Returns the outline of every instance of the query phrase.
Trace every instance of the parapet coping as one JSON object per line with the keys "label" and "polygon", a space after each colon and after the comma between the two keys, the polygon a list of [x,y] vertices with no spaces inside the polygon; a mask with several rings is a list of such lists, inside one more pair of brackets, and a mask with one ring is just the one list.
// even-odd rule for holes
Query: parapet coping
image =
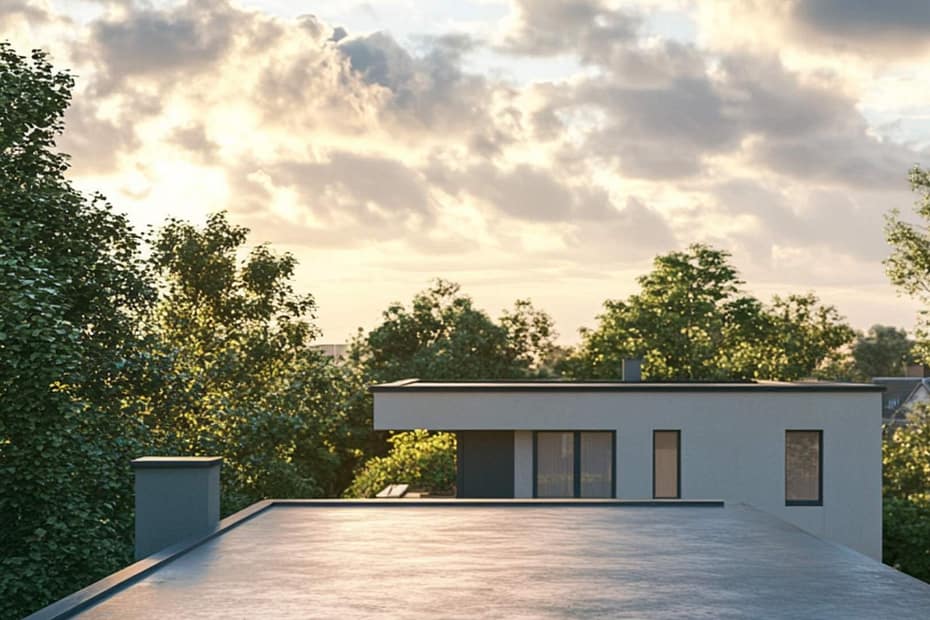
{"label": "parapet coping", "polygon": [[131,464],[134,469],[151,469],[174,468],[207,468],[222,465],[223,457],[179,457],[175,456],[169,457],[147,456],[132,460]]}

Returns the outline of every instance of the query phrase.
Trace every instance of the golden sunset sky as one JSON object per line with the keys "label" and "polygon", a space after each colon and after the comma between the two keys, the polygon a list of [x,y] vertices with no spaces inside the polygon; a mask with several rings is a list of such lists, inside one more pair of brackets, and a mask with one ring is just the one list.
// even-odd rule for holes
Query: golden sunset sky
{"label": "golden sunset sky", "polygon": [[925,0],[757,0],[604,2],[507,0],[316,2],[273,0],[162,1],[0,0],[0,36],[24,53],[38,46],[79,77],[60,148],[74,157],[70,176],[81,190],[102,192],[141,229],[174,215],[200,222],[210,211],[227,210],[232,220],[252,229],[251,240],[293,252],[299,260],[298,289],[316,295],[325,342],[343,342],[359,327],[372,328],[391,300],[407,300],[436,276],[458,281],[492,317],[523,296],[553,314],[563,342],[576,342],[578,326],[592,326],[604,299],[627,296],[654,256],[701,241],[731,251],[749,290],[760,297],[813,290],[861,329],[878,322],[911,328],[917,306],[896,294],[883,273],[883,215],[893,208],[909,211],[914,203],[905,178],[913,164],[930,165],[930,3]]}

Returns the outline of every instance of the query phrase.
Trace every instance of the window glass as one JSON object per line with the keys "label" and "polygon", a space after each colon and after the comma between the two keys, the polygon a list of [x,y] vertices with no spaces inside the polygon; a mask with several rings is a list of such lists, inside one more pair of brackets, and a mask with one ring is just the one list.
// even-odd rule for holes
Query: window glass
{"label": "window glass", "polygon": [[785,464],[786,502],[821,503],[820,473],[821,453],[821,431],[787,431],[785,445]]}
{"label": "window glass", "polygon": [[536,455],[537,497],[546,497],[561,498],[574,496],[574,432],[538,432],[537,436]]}
{"label": "window glass", "polygon": [[654,498],[674,499],[679,497],[679,431],[654,431]]}
{"label": "window glass", "polygon": [[609,432],[580,432],[580,462],[581,466],[580,493],[581,497],[590,498],[611,498],[612,491],[613,434]]}

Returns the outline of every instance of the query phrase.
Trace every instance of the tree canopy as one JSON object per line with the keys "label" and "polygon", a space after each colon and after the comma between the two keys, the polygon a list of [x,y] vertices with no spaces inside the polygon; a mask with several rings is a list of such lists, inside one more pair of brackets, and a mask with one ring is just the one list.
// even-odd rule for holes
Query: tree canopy
{"label": "tree canopy", "polygon": [[859,334],[852,349],[852,357],[860,380],[869,381],[874,377],[891,376],[903,376],[907,365],[913,361],[913,355],[914,341],[909,339],[905,330],[883,325],[873,325],[866,334]]}
{"label": "tree canopy", "polygon": [[415,294],[409,308],[398,302],[393,304],[385,311],[380,325],[354,342],[350,355],[362,364],[368,377],[375,381],[390,381],[408,377],[437,380],[448,379],[479,379],[525,377],[542,372],[554,346],[555,331],[549,315],[536,309],[529,300],[519,300],[495,322],[483,311],[475,307],[470,297],[463,295],[458,284],[437,278],[430,288]]}
{"label": "tree canopy", "polygon": [[822,306],[813,294],[775,297],[769,306],[742,291],[743,282],[730,262],[728,252],[697,244],[685,250],[656,257],[651,272],[638,278],[641,291],[623,300],[607,300],[595,329],[582,330],[582,345],[563,364],[564,373],[579,378],[617,378],[621,376],[622,358],[643,357],[643,377],[655,380],[696,380],[795,379],[807,376],[852,338],[853,332],[832,306]]}
{"label": "tree canopy", "polygon": [[908,413],[906,426],[886,430],[883,446],[883,486],[884,508],[883,561],[911,575],[930,582],[930,407],[925,403],[918,403]]}
{"label": "tree canopy", "polygon": [[223,455],[224,512],[230,512],[264,497],[311,497],[339,492],[346,482],[371,421],[352,417],[350,392],[362,389],[349,373],[309,346],[319,332],[313,321],[317,307],[312,296],[297,294],[291,283],[296,262],[290,254],[275,255],[266,244],[244,251],[248,229],[230,224],[224,214],[211,215],[202,229],[180,220],[170,220],[152,236],[150,265],[162,284],[150,327],[151,376],[141,395],[146,403],[145,420],[153,446],[164,453]]}
{"label": "tree canopy", "polygon": [[906,220],[898,210],[891,211],[886,218],[885,234],[892,251],[890,255],[884,262],[889,279],[901,292],[914,298],[923,304],[917,318],[916,342],[914,353],[918,360],[930,364],[930,170],[915,167],[910,171],[909,178],[912,189],[917,196],[915,212],[920,221],[914,222]]}
{"label": "tree canopy", "polygon": [[[350,362],[370,384],[414,377],[429,380],[501,379],[544,375],[550,370],[556,335],[551,318],[527,300],[519,300],[495,322],[487,313],[475,307],[471,298],[462,294],[459,284],[438,279],[429,288],[416,294],[408,307],[399,302],[393,303],[383,314],[383,322],[367,334],[361,334],[350,347]],[[347,493],[351,496],[372,496],[389,483],[414,484],[434,493],[450,492],[455,482],[455,438],[451,434],[414,431],[386,438],[376,433],[366,452],[373,457],[359,470]],[[371,416],[371,398],[367,395],[354,406]]]}
{"label": "tree canopy", "polygon": [[0,42],[0,288],[3,292],[0,319],[0,617],[18,617],[124,565],[131,557],[132,498],[129,459],[137,454],[141,431],[132,401],[126,397],[140,367],[135,319],[151,300],[152,290],[140,267],[139,240],[124,217],[113,212],[101,197],[84,198],[63,176],[68,167],[67,157],[53,150],[73,84],[70,74],[53,70],[44,53],[35,51],[29,59],[16,54],[8,44]]}
{"label": "tree canopy", "polygon": [[126,565],[132,558],[133,509],[131,459],[144,454],[207,454],[224,456],[223,511],[227,513],[261,497],[338,495],[348,484],[370,434],[370,412],[355,405],[364,399],[364,379],[354,368],[340,367],[309,348],[318,331],[313,322],[316,306],[311,296],[298,294],[292,284],[295,260],[261,245],[245,251],[246,229],[230,224],[223,214],[212,215],[204,228],[173,219],[149,237],[150,258],[142,258],[143,239],[100,195],[84,197],[65,179],[69,158],[54,149],[74,83],[70,74],[55,71],[41,51],[24,58],[0,42],[0,291],[0,494],[0,617],[20,617]]}
{"label": "tree canopy", "polygon": [[[883,561],[921,579],[930,582],[930,483],[930,408],[921,402],[908,411],[906,427],[886,429],[883,450],[883,484],[884,506]],[[904,356],[927,364],[930,360],[930,243],[930,172],[915,166],[910,172],[909,179],[917,198],[915,211],[919,221],[906,221],[898,210],[894,210],[887,215],[885,233],[892,253],[884,262],[890,281],[902,292],[917,299],[923,306],[918,316],[915,344],[907,343],[903,332],[884,329],[875,333],[875,346],[864,350],[866,362],[874,363],[870,370],[896,369]]]}

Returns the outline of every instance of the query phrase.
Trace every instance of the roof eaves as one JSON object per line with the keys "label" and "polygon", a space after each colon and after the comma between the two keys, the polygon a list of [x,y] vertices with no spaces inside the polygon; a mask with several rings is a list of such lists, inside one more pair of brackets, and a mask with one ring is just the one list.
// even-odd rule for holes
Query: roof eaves
{"label": "roof eaves", "polygon": [[878,384],[826,382],[749,382],[735,383],[689,382],[554,381],[462,381],[421,382],[414,379],[401,382],[373,385],[368,388],[371,393],[394,392],[414,393],[425,392],[535,392],[539,391],[556,392],[884,392],[886,387]]}

